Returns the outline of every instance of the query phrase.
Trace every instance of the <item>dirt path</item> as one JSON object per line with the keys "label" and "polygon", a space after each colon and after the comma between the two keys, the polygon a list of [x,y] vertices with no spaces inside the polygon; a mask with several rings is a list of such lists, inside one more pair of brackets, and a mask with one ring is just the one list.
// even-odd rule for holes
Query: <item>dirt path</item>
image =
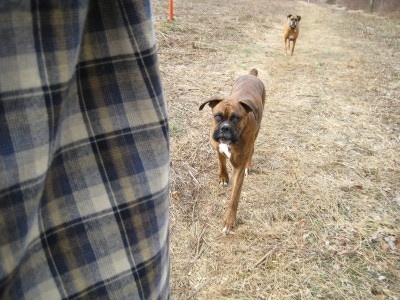
{"label": "dirt path", "polygon": [[[156,28],[160,46],[160,60],[170,117],[172,161],[171,168],[171,239],[173,299],[312,299],[316,298],[333,299],[399,299],[400,295],[400,138],[400,40],[393,37],[400,31],[400,22],[334,8],[320,4],[297,1],[228,0],[215,2],[210,0],[198,1],[181,0],[176,2],[176,21],[166,22],[166,1],[155,0]],[[230,187],[224,189],[217,186],[216,161],[208,140],[210,112],[198,112],[198,104],[215,94],[228,95],[233,79],[252,68],[256,66],[267,90],[267,103],[253,161],[254,171],[245,181],[238,213],[238,223],[234,235],[226,236],[221,234],[222,219],[230,192]],[[283,55],[282,26],[286,15],[294,12],[302,16],[300,36],[293,57]]]}

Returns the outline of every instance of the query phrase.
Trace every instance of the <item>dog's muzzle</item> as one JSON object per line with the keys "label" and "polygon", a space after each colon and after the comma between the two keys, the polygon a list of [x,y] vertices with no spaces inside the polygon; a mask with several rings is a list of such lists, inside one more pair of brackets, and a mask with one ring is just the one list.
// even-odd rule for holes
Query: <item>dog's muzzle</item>
{"label": "dog's muzzle", "polygon": [[297,21],[295,20],[291,20],[290,23],[290,28],[292,29],[296,29],[297,25]]}
{"label": "dog's muzzle", "polygon": [[218,142],[225,143],[236,143],[238,140],[238,136],[235,129],[227,122],[222,122],[216,129],[213,134],[213,139]]}

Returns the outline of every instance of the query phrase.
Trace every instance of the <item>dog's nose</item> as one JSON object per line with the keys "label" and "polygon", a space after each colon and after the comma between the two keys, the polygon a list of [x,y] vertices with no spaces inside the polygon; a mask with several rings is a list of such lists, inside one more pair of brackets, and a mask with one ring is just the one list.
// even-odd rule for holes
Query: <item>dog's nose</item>
{"label": "dog's nose", "polygon": [[230,128],[231,127],[227,124],[223,124],[221,127],[221,131],[224,132],[228,132]]}

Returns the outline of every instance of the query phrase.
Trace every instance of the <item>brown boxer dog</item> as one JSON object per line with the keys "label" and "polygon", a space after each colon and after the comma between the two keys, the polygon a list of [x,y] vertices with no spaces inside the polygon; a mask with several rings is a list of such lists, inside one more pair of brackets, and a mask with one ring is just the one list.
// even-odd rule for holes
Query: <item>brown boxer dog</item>
{"label": "brown boxer dog", "polygon": [[265,100],[265,89],[261,80],[257,76],[259,72],[255,69],[251,69],[248,75],[241,76],[234,82],[230,96],[225,98],[219,97],[214,97],[204,102],[200,105],[199,110],[202,110],[207,103],[212,108],[213,120],[211,128],[210,140],[212,145],[216,152],[219,168],[219,181],[221,186],[227,186],[229,181],[228,170],[227,172],[226,161],[228,158],[233,167],[233,186],[228,208],[224,221],[223,231],[226,235],[235,224],[238,205],[245,174],[247,176],[251,166],[251,161],[254,150],[254,145],[260,128]]}
{"label": "brown boxer dog", "polygon": [[287,16],[287,20],[284,25],[284,44],[285,54],[286,54],[290,53],[293,57],[294,48],[296,43],[296,40],[299,34],[299,23],[301,19],[301,16],[293,15],[291,15],[291,14]]}

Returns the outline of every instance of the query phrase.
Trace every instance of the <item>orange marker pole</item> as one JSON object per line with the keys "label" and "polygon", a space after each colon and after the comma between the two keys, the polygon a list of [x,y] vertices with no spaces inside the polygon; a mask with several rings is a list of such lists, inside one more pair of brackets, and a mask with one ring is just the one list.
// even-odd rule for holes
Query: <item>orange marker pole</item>
{"label": "orange marker pole", "polygon": [[173,4],[173,0],[169,0],[169,20],[174,20],[174,11]]}

